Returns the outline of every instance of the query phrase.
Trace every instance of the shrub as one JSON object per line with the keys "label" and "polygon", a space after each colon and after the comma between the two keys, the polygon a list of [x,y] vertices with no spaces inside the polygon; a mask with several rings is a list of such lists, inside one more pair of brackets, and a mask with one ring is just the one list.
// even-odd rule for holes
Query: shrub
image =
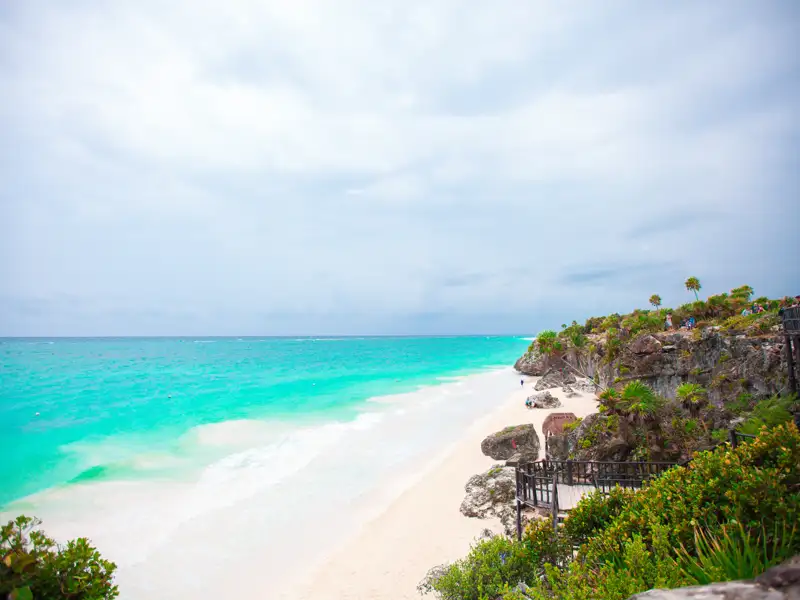
{"label": "shrub", "polygon": [[723,525],[716,534],[699,528],[695,528],[694,541],[695,553],[690,553],[683,546],[678,551],[681,570],[693,585],[707,585],[714,582],[723,581],[752,579],[771,567],[781,563],[793,557],[795,549],[799,544],[797,526],[785,522],[776,524],[773,531],[767,531],[763,526],[753,534],[739,523]]}
{"label": "shrub", "polygon": [[796,404],[796,397],[792,396],[778,396],[776,395],[758,402],[754,405],[751,413],[747,420],[739,427],[739,431],[753,435],[758,434],[763,427],[773,427],[791,421],[793,417],[792,412]]}
{"label": "shrub", "polygon": [[40,520],[20,516],[0,528],[0,598],[10,597],[19,599],[54,600],[109,600],[117,597],[118,589],[113,583],[113,574],[117,565],[103,559],[85,537],[70,541],[63,548],[39,530]]}
{"label": "shrub", "polygon": [[598,491],[583,497],[576,507],[571,511],[564,522],[563,529],[564,533],[573,545],[580,545],[587,541],[591,536],[608,526],[630,502],[633,498],[634,492],[625,488],[615,487],[606,495]]}
{"label": "shrub", "polygon": [[648,545],[652,547],[654,527],[662,525],[668,527],[668,542],[673,548],[683,545],[690,551],[694,550],[694,525],[740,522],[747,528],[766,526],[769,530],[778,522],[794,522],[800,519],[800,474],[797,467],[800,457],[800,436],[794,424],[787,424],[763,433],[751,443],[742,445],[731,451],[727,445],[697,455],[687,468],[672,468],[636,494],[632,501],[602,533],[592,538],[580,551],[586,559],[600,563],[611,560],[622,552],[623,542],[631,540],[634,534],[641,534]]}
{"label": "shrub", "polygon": [[530,559],[536,564],[536,577],[541,579],[545,574],[544,568],[545,564],[561,565],[571,558],[572,548],[567,539],[554,530],[550,519],[539,519],[531,522],[527,527],[522,541],[526,546],[530,554]]}
{"label": "shrub", "polygon": [[555,331],[549,330],[545,330],[538,335],[536,341],[539,351],[544,354],[550,355],[563,350],[563,343],[559,340]]}
{"label": "shrub", "polygon": [[520,582],[530,584],[534,582],[539,565],[527,544],[518,543],[501,536],[477,542],[466,557],[442,568],[432,570],[417,588],[422,593],[436,591],[443,600],[479,600],[494,599],[508,589],[508,584],[513,586]]}

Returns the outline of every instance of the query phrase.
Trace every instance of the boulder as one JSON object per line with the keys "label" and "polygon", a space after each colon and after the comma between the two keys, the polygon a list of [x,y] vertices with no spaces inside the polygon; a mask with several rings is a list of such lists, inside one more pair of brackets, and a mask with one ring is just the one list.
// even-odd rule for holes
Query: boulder
{"label": "boulder", "polygon": [[514,470],[510,468],[505,468],[501,465],[495,465],[486,472],[474,476],[469,479],[465,487],[466,495],[460,506],[460,512],[468,517],[477,518],[487,518],[494,517],[500,520],[507,535],[514,535],[516,527],[516,508],[515,504],[516,492],[516,479]]}
{"label": "boulder", "polygon": [[547,416],[544,421],[542,427],[543,434],[546,438],[552,435],[559,434],[563,432],[564,427],[567,423],[571,423],[577,420],[577,416],[573,413],[563,413],[552,413]]}
{"label": "boulder", "polygon": [[577,380],[574,384],[571,384],[572,389],[579,392],[592,394],[596,394],[598,390],[598,386],[595,382],[591,380],[586,378],[582,378]]}
{"label": "boulder", "polygon": [[653,354],[661,351],[662,345],[660,341],[651,335],[644,335],[637,338],[630,344],[629,348],[632,353],[638,355],[642,355]]}
{"label": "boulder", "polygon": [[548,460],[565,460],[569,459],[570,454],[569,439],[568,434],[555,434],[545,438],[545,455]]}
{"label": "boulder", "polygon": [[571,398],[578,397],[581,395],[573,389],[570,385],[565,385],[562,389],[567,398]]}
{"label": "boulder", "polygon": [[481,451],[486,455],[496,460],[507,460],[513,457],[519,460],[537,460],[540,447],[539,439],[533,424],[524,424],[516,426],[510,426],[485,438],[481,444]]}
{"label": "boulder", "polygon": [[542,376],[550,368],[551,358],[546,355],[542,355],[535,351],[527,353],[518,359],[514,366],[517,371],[526,375],[535,376]]}
{"label": "boulder", "polygon": [[533,388],[537,391],[540,391],[564,386],[570,384],[576,383],[577,380],[568,368],[563,367],[561,368],[552,368],[547,371],[536,384]]}
{"label": "boulder", "polygon": [[561,406],[560,400],[554,396],[548,391],[543,391],[528,397],[528,399],[532,404],[532,408],[557,408]]}
{"label": "boulder", "polygon": [[750,581],[739,581],[715,583],[705,586],[697,586],[665,590],[657,589],[631,596],[630,600],[790,600],[800,599],[800,555],[784,563],[768,570],[761,575]]}

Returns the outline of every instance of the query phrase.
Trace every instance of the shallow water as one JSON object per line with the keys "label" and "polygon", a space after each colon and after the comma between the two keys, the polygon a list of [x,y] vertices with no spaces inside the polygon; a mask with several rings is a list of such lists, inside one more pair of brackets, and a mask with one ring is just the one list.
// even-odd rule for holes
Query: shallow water
{"label": "shallow water", "polygon": [[2,396],[0,400],[0,435],[12,450],[11,459],[0,463],[0,490],[5,516],[22,512],[43,517],[47,531],[60,538],[89,535],[105,555],[118,562],[122,598],[187,598],[215,591],[227,597],[235,580],[262,588],[285,580],[363,523],[371,510],[379,510],[374,492],[399,490],[412,464],[454,441],[469,423],[497,404],[518,382],[510,369],[495,370],[498,365],[510,365],[528,344],[520,338],[392,338],[314,340],[302,339],[4,340],[0,345]]}

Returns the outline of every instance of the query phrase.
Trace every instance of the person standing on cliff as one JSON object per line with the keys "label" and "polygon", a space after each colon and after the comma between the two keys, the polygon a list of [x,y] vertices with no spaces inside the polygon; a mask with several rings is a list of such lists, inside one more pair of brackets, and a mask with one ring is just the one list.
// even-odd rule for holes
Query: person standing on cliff
{"label": "person standing on cliff", "polygon": [[666,314],[665,327],[666,330],[671,330],[673,327],[673,325],[671,313]]}

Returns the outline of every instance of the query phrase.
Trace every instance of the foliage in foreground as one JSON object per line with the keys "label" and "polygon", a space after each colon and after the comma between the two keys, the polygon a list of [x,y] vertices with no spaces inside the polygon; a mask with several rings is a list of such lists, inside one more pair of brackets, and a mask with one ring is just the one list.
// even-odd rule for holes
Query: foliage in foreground
{"label": "foliage in foreground", "polygon": [[40,521],[22,515],[0,527],[0,598],[8,597],[17,600],[110,600],[117,597],[118,589],[113,583],[113,574],[116,568],[114,563],[103,559],[85,537],[72,540],[62,547],[38,529]]}
{"label": "foliage in foreground", "polygon": [[[477,543],[467,557],[448,566],[427,581],[427,588],[446,600],[517,600],[524,597],[513,589],[521,582],[531,587],[524,593],[531,598],[546,598],[620,600],[654,587],[671,587],[750,576],[799,552],[800,540],[795,524],[800,522],[800,435],[793,423],[787,423],[770,430],[763,430],[757,439],[731,450],[729,444],[697,455],[687,467],[675,467],[638,492],[617,490],[607,496],[596,494],[584,498],[570,514],[556,535],[545,520],[531,523],[521,543],[498,537]],[[569,551],[574,545],[579,548],[574,560]]]}

